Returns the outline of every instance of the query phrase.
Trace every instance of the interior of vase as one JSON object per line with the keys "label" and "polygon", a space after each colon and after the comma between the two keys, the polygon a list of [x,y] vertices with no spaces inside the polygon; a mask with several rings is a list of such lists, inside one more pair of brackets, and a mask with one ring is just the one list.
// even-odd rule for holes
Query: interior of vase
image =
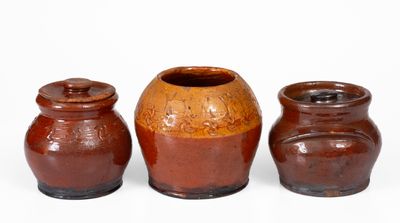
{"label": "interior of vase", "polygon": [[174,85],[186,87],[208,87],[221,85],[226,84],[235,80],[235,73],[229,70],[221,68],[203,67],[181,67],[177,68],[173,68],[169,70],[162,72],[159,76],[163,81]]}

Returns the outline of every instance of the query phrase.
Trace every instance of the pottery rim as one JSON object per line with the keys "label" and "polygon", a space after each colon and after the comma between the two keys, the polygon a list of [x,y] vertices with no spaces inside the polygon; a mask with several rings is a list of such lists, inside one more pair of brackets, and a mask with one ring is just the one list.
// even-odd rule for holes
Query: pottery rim
{"label": "pottery rim", "polygon": [[[219,67],[203,66],[182,66],[168,69],[161,72],[157,75],[157,79],[163,83],[171,86],[178,87],[201,88],[211,88],[229,85],[235,81],[239,78],[239,74],[234,71],[224,68]],[[192,78],[199,78],[196,80],[189,80]],[[178,83],[182,81],[184,83]],[[189,82],[192,81],[192,84]]]}
{"label": "pottery rim", "polygon": [[[326,109],[343,108],[352,107],[369,104],[372,98],[371,94],[369,90],[363,87],[349,83],[329,81],[309,81],[307,82],[301,82],[289,85],[281,89],[278,95],[279,100],[282,105],[286,107],[297,109],[318,108],[328,108]],[[357,96],[356,98],[344,101],[332,103],[322,103],[322,104],[311,102],[296,100],[295,97],[305,93],[309,93],[316,90],[329,90],[346,93],[352,94]]]}

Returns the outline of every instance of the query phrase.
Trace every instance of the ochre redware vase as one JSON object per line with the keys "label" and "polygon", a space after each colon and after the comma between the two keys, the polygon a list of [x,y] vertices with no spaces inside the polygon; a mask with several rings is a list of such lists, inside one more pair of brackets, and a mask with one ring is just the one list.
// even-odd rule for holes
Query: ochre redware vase
{"label": "ochre redware vase", "polygon": [[282,106],[282,115],[271,129],[269,142],[271,152],[277,166],[280,177],[281,184],[289,190],[302,194],[314,196],[330,197],[350,195],[364,190],[369,184],[371,171],[380,151],[381,145],[381,139],[379,131],[368,115],[368,108],[371,101],[371,94],[367,89],[352,84],[333,82],[306,82],[291,85],[282,89],[279,94],[279,99]]}
{"label": "ochre redware vase", "polygon": [[136,107],[135,118],[136,131],[149,174],[149,184],[156,190],[164,194],[175,197],[191,199],[213,198],[234,193],[244,188],[248,182],[249,171],[258,145],[261,131],[261,113],[257,101],[250,88],[238,74],[227,69],[210,67],[177,67],[162,72],[154,78],[144,91]]}
{"label": "ochre redware vase", "polygon": [[113,86],[103,83],[80,78],[74,78],[49,84],[40,89],[36,101],[41,111],[40,115],[34,120],[26,135],[25,144],[25,152],[27,160],[38,181],[38,189],[45,194],[53,197],[67,199],[84,199],[102,196],[117,190],[122,184],[122,176],[131,155],[131,137],[128,129],[122,118],[113,108],[118,98]]}

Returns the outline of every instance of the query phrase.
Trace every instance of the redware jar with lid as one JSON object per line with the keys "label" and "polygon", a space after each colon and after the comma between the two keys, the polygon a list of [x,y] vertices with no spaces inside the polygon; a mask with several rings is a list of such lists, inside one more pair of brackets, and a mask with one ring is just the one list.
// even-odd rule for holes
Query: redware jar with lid
{"label": "redware jar with lid", "polygon": [[369,116],[368,110],[371,99],[371,93],[363,87],[348,83],[315,81],[290,85],[282,89],[279,94],[279,99],[282,106],[282,115],[275,124],[270,133],[269,143],[271,152],[277,166],[280,177],[281,184],[291,191],[307,195],[329,197],[350,195],[364,190],[369,184],[371,171],[380,152],[381,144],[381,137],[378,129]]}
{"label": "redware jar with lid", "polygon": [[45,194],[53,197],[67,199],[84,199],[102,196],[117,190],[122,184],[122,176],[131,156],[131,137],[126,124],[118,112],[113,109],[118,97],[113,86],[103,83],[81,78],[72,78],[64,81],[54,82],[40,88],[36,101],[39,106],[41,113],[35,119],[26,133],[25,144],[25,153],[27,161],[38,181],[38,189]]}

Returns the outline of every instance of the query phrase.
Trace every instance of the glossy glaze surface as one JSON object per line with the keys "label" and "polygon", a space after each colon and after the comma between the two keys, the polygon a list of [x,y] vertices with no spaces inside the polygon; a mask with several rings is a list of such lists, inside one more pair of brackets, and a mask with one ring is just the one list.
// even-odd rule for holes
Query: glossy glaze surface
{"label": "glossy glaze surface", "polygon": [[168,195],[183,198],[210,198],[234,193],[247,185],[249,172],[259,141],[261,130],[261,113],[253,93],[245,82],[236,73],[222,68],[200,67],[179,67],[164,71],[157,76],[144,91],[137,105],[135,116],[136,132],[139,140],[149,173],[149,182],[152,187],[161,192]]}
{"label": "glossy glaze surface", "polygon": [[[66,90],[61,91],[64,82],[55,82],[56,87],[51,84],[42,88],[36,99],[42,113],[34,120],[26,135],[25,144],[25,152],[27,160],[38,181],[40,190],[49,196],[67,199],[80,199],[91,198],[105,195],[114,191],[121,186],[123,173],[131,156],[131,137],[128,129],[122,118],[113,108],[118,97],[115,92],[105,96],[102,91],[104,85],[108,90],[114,88],[104,83],[73,79],[79,83],[71,86],[80,88],[73,92]],[[41,94],[45,91],[53,93],[49,95]]]}
{"label": "glossy glaze surface", "polygon": [[350,195],[364,190],[369,184],[371,171],[380,151],[381,145],[381,139],[379,131],[368,115],[368,108],[371,101],[371,93],[364,88],[351,84],[332,82],[307,82],[291,85],[282,89],[279,94],[279,99],[282,105],[282,115],[271,129],[269,141],[271,152],[277,166],[282,185],[295,192],[308,195],[328,197]]}

